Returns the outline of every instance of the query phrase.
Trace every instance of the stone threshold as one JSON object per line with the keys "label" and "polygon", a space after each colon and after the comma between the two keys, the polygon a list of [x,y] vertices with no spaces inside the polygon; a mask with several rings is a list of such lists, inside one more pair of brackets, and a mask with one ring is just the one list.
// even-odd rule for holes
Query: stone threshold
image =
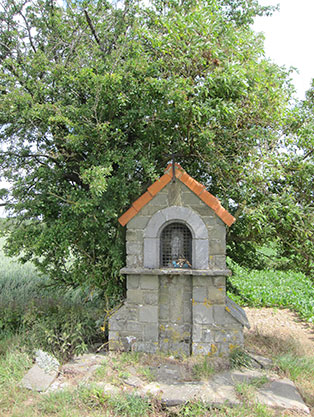
{"label": "stone threshold", "polygon": [[120,274],[135,275],[180,275],[203,276],[231,276],[231,271],[227,269],[215,270],[208,269],[204,270],[195,269],[173,268],[165,268],[161,269],[155,268],[129,268],[125,267],[120,270]]}

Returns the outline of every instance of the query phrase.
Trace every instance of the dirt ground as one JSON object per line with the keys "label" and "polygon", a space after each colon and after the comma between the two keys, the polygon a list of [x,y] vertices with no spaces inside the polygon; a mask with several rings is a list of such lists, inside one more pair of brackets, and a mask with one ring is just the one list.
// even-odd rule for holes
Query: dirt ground
{"label": "dirt ground", "polygon": [[246,347],[259,350],[261,354],[267,354],[268,348],[277,349],[282,349],[283,344],[288,346],[293,344],[296,349],[302,354],[311,356],[314,355],[314,325],[301,320],[297,314],[287,309],[263,308],[256,309],[246,307],[245,310],[252,328],[245,331],[246,343]]}

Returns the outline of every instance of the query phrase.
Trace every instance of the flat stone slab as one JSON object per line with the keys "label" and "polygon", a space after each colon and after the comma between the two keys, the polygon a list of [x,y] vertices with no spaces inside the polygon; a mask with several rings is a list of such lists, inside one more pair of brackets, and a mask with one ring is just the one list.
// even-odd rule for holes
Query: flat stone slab
{"label": "flat stone slab", "polygon": [[265,386],[258,390],[257,397],[257,401],[266,405],[270,407],[288,409],[299,411],[309,414],[310,412],[309,408],[306,406],[295,385],[290,379],[284,378],[285,379],[275,380],[265,385]]}
{"label": "flat stone slab", "polygon": [[[191,381],[192,376],[185,372],[181,365],[170,363],[161,364],[154,369],[154,373],[157,380],[149,383],[137,374],[136,366],[125,367],[130,375],[118,386],[113,385],[106,380],[95,384],[102,388],[107,395],[114,396],[126,392],[157,397],[163,404],[169,407],[183,404],[190,401],[201,401],[206,404],[219,407],[223,405],[235,406],[241,403],[236,391],[236,385],[241,384],[253,384],[257,381],[269,380],[264,385],[256,389],[256,401],[269,407],[296,411],[309,414],[309,410],[303,401],[293,382],[287,379],[279,379],[278,376],[262,369],[237,369],[220,372],[203,381]],[[81,383],[86,384],[95,369],[106,360],[106,356],[88,354],[77,358],[64,365],[58,378],[56,374],[50,375],[36,365],[23,377],[24,385],[28,388],[48,392],[69,387],[73,387]],[[262,362],[263,357],[255,357]],[[269,365],[266,359],[265,367]]]}
{"label": "flat stone slab", "polygon": [[57,378],[58,372],[53,370],[48,372],[40,367],[36,364],[26,373],[21,382],[21,385],[26,388],[32,390],[40,392],[46,391],[49,387],[55,380]]}

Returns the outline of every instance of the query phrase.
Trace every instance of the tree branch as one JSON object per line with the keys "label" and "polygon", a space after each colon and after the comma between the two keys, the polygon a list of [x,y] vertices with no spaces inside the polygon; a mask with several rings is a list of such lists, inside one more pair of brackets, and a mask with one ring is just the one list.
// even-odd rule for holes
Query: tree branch
{"label": "tree branch", "polygon": [[90,28],[95,40],[99,47],[101,51],[104,56],[106,55],[106,53],[100,40],[96,32],[92,22],[90,18],[86,9],[85,8],[84,13],[86,17],[87,22]]}

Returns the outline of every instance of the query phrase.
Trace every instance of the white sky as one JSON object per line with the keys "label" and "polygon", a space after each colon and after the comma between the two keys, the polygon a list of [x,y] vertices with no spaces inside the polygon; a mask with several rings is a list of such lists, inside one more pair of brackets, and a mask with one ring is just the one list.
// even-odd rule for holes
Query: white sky
{"label": "white sky", "polygon": [[[305,91],[310,88],[311,81],[314,76],[314,53],[313,49],[314,39],[314,0],[260,0],[259,3],[263,5],[280,5],[280,11],[275,13],[270,17],[256,18],[255,23],[253,27],[255,31],[263,32],[265,36],[265,48],[266,56],[279,65],[284,65],[288,68],[293,67],[297,68],[299,73],[294,72],[293,79],[297,92],[297,97],[302,100],[305,95]],[[3,210],[0,206],[0,217],[3,216]]]}
{"label": "white sky", "polygon": [[299,72],[293,75],[293,79],[297,92],[297,97],[302,100],[305,96],[305,91],[310,88],[312,78],[314,78],[314,55],[313,51],[314,33],[314,0],[259,0],[260,5],[274,5],[279,4],[280,10],[276,12],[270,17],[257,17],[255,21],[254,30],[265,33],[265,49],[266,55],[278,64],[297,68]]}

